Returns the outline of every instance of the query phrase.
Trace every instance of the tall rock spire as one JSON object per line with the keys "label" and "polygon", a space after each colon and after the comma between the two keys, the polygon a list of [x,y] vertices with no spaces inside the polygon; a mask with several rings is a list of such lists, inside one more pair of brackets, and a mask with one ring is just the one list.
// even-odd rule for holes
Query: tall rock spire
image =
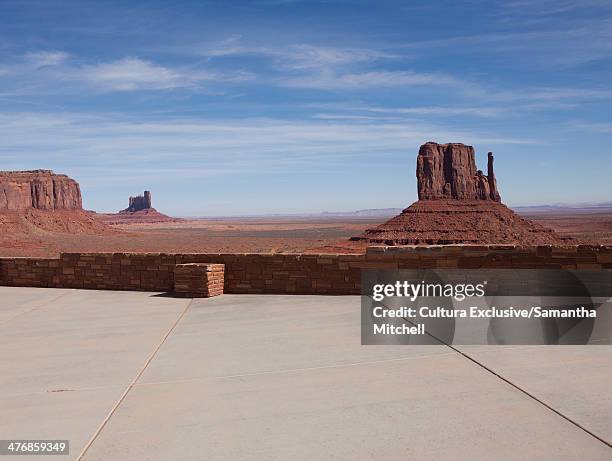
{"label": "tall rock spire", "polygon": [[500,194],[497,189],[497,185],[493,165],[494,161],[494,157],[492,152],[488,152],[487,175],[489,186],[489,195],[490,199],[497,202],[501,202]]}

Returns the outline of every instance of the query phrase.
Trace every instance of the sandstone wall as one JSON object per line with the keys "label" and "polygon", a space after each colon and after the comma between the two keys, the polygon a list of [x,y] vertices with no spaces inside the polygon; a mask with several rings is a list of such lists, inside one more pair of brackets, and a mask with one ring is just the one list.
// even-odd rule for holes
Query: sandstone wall
{"label": "sandstone wall", "polygon": [[29,209],[50,210],[82,210],[82,199],[79,185],[76,181],[64,175],[58,175],[49,170],[36,170],[32,171],[0,172],[0,210],[17,211]]}
{"label": "sandstone wall", "polygon": [[472,246],[457,246],[423,247],[370,247],[365,255],[296,255],[250,254],[141,254],[132,253],[88,254],[65,253],[58,259],[14,258],[0,258],[0,285],[16,286],[156,291],[172,291],[174,286],[174,269],[177,264],[198,262],[225,264],[225,292],[248,294],[298,294],[337,295],[360,294],[361,269],[430,268],[519,268],[582,269],[591,270],[612,269],[612,246],[536,247],[518,247],[510,245]]}

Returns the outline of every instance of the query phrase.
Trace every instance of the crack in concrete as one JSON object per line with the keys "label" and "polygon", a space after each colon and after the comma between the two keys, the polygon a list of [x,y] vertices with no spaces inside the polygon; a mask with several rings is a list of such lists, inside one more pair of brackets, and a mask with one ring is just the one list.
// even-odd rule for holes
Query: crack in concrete
{"label": "crack in concrete", "polygon": [[163,336],[160,341],[149,356],[137,374],[133,379],[110,411],[96,430],[79,455],[76,459],[76,461],[80,461],[105,427],[111,418],[136,384],[167,339],[174,330],[180,321],[185,315],[193,303],[193,299],[191,299],[176,320]]}
{"label": "crack in concrete", "polygon": [[[517,384],[495,371],[467,353],[444,341],[431,333],[426,331],[426,334],[437,341],[441,344],[446,346],[474,364],[481,368],[525,395],[536,402],[564,419],[571,424],[610,448],[612,448],[612,443],[599,436],[560,411],[556,409],[551,405],[545,402]],[[401,317],[410,324],[415,325],[409,318]]]}

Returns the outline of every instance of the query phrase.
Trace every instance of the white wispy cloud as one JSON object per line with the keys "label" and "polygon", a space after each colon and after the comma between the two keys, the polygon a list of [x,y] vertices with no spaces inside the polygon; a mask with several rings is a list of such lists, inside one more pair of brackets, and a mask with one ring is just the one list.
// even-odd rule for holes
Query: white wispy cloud
{"label": "white wispy cloud", "polygon": [[213,73],[202,71],[177,68],[171,68],[155,64],[151,62],[137,58],[125,58],[120,60],[81,67],[67,72],[66,77],[70,79],[81,80],[103,90],[114,91],[159,90],[194,87],[205,81],[215,80],[219,77]]}
{"label": "white wispy cloud", "polygon": [[[597,92],[561,91],[553,98],[553,93],[545,92],[545,96],[540,101],[535,94],[519,96],[513,94],[514,100],[502,99],[502,103],[496,105],[466,106],[453,105],[401,107],[370,106],[348,102],[344,103],[308,103],[304,107],[324,110],[327,112],[315,114],[314,118],[322,119],[369,120],[373,121],[390,119],[403,120],[409,120],[414,116],[431,119],[460,117],[481,118],[496,118],[512,116],[523,116],[527,113],[552,110],[574,109],[586,97],[594,97]],[[578,99],[574,100],[570,96]]]}
{"label": "white wispy cloud", "polygon": [[465,84],[453,76],[435,73],[422,73],[406,70],[368,69],[373,65],[380,65],[379,61],[405,59],[405,56],[387,50],[374,48],[328,47],[306,44],[294,44],[281,47],[243,45],[242,36],[235,36],[204,50],[204,54],[210,58],[226,56],[239,56],[254,55],[269,59],[273,62],[278,73],[267,77],[268,82],[279,86],[326,90],[346,89],[350,90],[380,87],[407,86],[457,86]]}
{"label": "white wispy cloud", "polygon": [[396,108],[374,107],[365,107],[361,109],[370,112],[389,114],[390,113],[406,115],[429,115],[452,116],[463,116],[463,115],[479,117],[496,117],[503,113],[505,109],[498,107],[467,107],[445,106],[426,106],[424,107],[408,107]]}
{"label": "white wispy cloud", "polygon": [[59,65],[63,63],[68,59],[69,55],[68,53],[61,51],[38,51],[36,52],[30,52],[25,55],[25,60],[29,63],[35,67],[54,66]]}
{"label": "white wispy cloud", "polygon": [[236,45],[230,42],[218,49],[208,51],[208,56],[219,56],[255,53],[275,57],[278,72],[255,74],[241,70],[219,72],[214,66],[203,66],[199,62],[177,66],[167,66],[137,57],[127,57],[113,61],[82,64],[76,58],[67,63],[68,54],[63,52],[31,52],[26,55],[26,61],[38,69],[36,76],[29,72],[27,67],[16,65],[12,67],[12,74],[23,75],[30,81],[36,78],[43,81],[34,87],[40,89],[51,86],[55,82],[80,82],[100,91],[168,90],[180,88],[197,89],[207,82],[235,83],[254,79],[256,75],[260,84],[284,87],[330,90],[343,89],[354,90],[378,87],[413,86],[468,86],[468,84],[450,75],[435,73],[425,73],[403,70],[374,70],[368,71],[348,70],[354,65],[392,57],[383,51],[366,49],[345,49],[304,45],[292,45],[283,49],[269,48],[250,48]]}
{"label": "white wispy cloud", "polygon": [[525,94],[527,98],[543,101],[582,101],[608,99],[612,97],[612,90],[599,88],[559,88],[548,87],[544,88],[537,88],[527,91]]}
{"label": "white wispy cloud", "polygon": [[509,109],[500,107],[464,107],[442,106],[418,107],[381,107],[359,106],[336,104],[312,104],[310,107],[335,110],[340,112],[332,113],[328,112],[324,113],[315,114],[313,118],[331,120],[354,120],[373,121],[396,120],[407,120],[407,117],[418,116],[453,117],[460,117],[493,118],[509,112]]}
{"label": "white wispy cloud", "polygon": [[429,73],[421,73],[409,71],[370,71],[372,72],[350,73],[337,74],[332,72],[325,72],[294,77],[290,77],[280,80],[279,84],[283,86],[303,88],[320,89],[359,89],[377,87],[418,86],[465,86],[464,82],[450,75]]}
{"label": "white wispy cloud", "polygon": [[585,103],[595,103],[612,99],[612,91],[605,88],[565,87],[529,87],[518,89],[499,88],[482,85],[474,85],[464,89],[464,96],[499,107],[508,112],[522,112],[565,109],[570,109]]}
{"label": "white wispy cloud", "polygon": [[211,47],[204,49],[203,54],[211,58],[226,56],[239,56],[256,55],[272,59],[279,68],[290,70],[325,69],[354,64],[371,62],[386,59],[399,59],[399,55],[385,50],[365,48],[319,46],[308,44],[291,44],[281,47],[243,45],[241,36],[234,36]]}
{"label": "white wispy cloud", "polygon": [[511,18],[537,16],[546,17],[552,20],[557,15],[571,13],[583,9],[610,9],[611,7],[609,0],[514,0],[500,3],[500,14],[507,18]]}
{"label": "white wispy cloud", "polygon": [[603,134],[608,133],[612,133],[612,122],[574,122],[570,124],[570,129],[578,131],[586,131],[596,133],[601,133]]}
{"label": "white wispy cloud", "polygon": [[323,120],[337,120],[356,121],[360,121],[369,123],[373,122],[390,121],[400,121],[404,120],[400,117],[387,116],[359,115],[335,114],[323,113],[318,114],[314,114],[313,118]]}
{"label": "white wispy cloud", "polygon": [[[248,174],[290,171],[306,167],[315,170],[324,170],[334,163],[339,165],[360,158],[377,158],[409,152],[428,140],[450,141],[455,140],[476,144],[498,145],[503,144],[538,144],[535,140],[499,136],[494,133],[459,130],[431,123],[389,120],[385,123],[367,124],[357,123],[353,120],[306,120],[302,121],[273,119],[208,120],[204,119],[150,120],[143,121],[119,116],[99,116],[82,114],[0,113],[0,152],[6,165],[22,168],[64,165],[90,171],[113,168],[118,179],[125,170],[134,175],[131,165],[137,165],[149,174],[167,175],[168,164],[191,175],[201,170],[202,174]],[[28,152],[27,165],[22,155]]]}
{"label": "white wispy cloud", "polygon": [[[54,94],[66,91],[73,91],[75,83],[103,92],[117,92],[151,90],[169,90],[181,88],[200,90],[208,82],[234,83],[254,78],[250,73],[242,71],[220,72],[204,69],[199,65],[167,66],[137,57],[127,57],[117,60],[94,63],[84,63],[75,58],[68,61],[69,54],[59,51],[53,52],[33,52],[26,54],[23,61],[10,64],[0,69],[0,75],[5,74],[14,77],[16,87],[12,90],[6,85],[4,95],[18,95],[49,92]],[[70,86],[62,85],[70,81]],[[32,67],[37,71],[32,73]]]}
{"label": "white wispy cloud", "polygon": [[414,41],[396,44],[395,50],[402,51],[418,55],[422,58],[429,57],[438,52],[446,52],[460,47],[462,56],[491,56],[495,59],[501,56],[511,56],[514,63],[533,66],[539,69],[569,68],[612,56],[612,20],[604,16],[596,19],[582,20],[571,18],[566,22],[555,20],[555,28],[525,28],[527,21],[534,21],[534,15],[527,14],[528,18],[511,18],[514,23],[518,22],[526,29],[508,32],[484,33]]}
{"label": "white wispy cloud", "polygon": [[365,63],[385,59],[396,59],[398,56],[385,51],[373,49],[345,48],[322,47],[303,44],[301,45],[292,45],[285,51],[277,52],[277,56],[284,59],[283,66],[289,69],[314,69],[335,67],[358,63]]}

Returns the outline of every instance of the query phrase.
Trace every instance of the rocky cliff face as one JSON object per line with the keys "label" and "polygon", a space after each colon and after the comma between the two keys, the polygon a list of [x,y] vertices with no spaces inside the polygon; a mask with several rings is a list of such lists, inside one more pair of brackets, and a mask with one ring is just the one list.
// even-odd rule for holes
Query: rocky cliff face
{"label": "rocky cliff face", "polygon": [[79,184],[68,176],[55,174],[49,170],[35,170],[29,171],[0,172],[0,210],[19,211],[31,209],[46,210],[82,210],[82,199]]}
{"label": "rocky cliff face", "polygon": [[123,210],[123,212],[135,212],[143,210],[152,209],[152,199],[150,191],[144,191],[143,195],[133,197],[129,197],[129,205],[127,209]]}
{"label": "rocky cliff face", "polygon": [[429,142],[420,147],[417,159],[417,167],[416,172],[417,178],[418,196],[420,200],[454,199],[463,200],[489,200],[500,202],[501,200],[498,190],[493,169],[493,153],[488,153],[488,166],[486,175],[476,168],[474,147],[458,143],[440,144]]}

